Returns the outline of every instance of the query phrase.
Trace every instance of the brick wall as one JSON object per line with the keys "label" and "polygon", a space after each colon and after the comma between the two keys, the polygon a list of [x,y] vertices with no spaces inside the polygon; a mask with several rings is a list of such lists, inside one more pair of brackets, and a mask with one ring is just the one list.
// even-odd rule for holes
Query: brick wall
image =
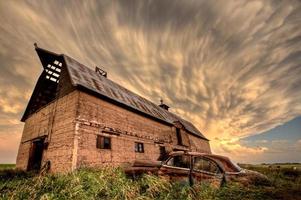
{"label": "brick wall", "polygon": [[[164,145],[168,151],[175,149],[181,149],[188,150],[190,147],[194,150],[206,152],[210,152],[209,142],[189,135],[185,130],[181,129],[181,133],[184,146],[180,145],[177,145],[176,128],[172,126],[166,125],[151,119],[145,117],[88,94],[80,92],[79,97],[79,104],[77,120],[78,126],[78,152],[77,167],[90,166],[117,165],[133,162],[135,159],[156,160],[160,157],[159,146]],[[97,135],[101,135],[111,137],[111,150],[96,148],[96,139]],[[140,142],[144,143],[144,153],[138,153],[134,151],[134,142]],[[195,141],[192,145],[190,140]]]}
{"label": "brick wall", "polygon": [[30,148],[32,144],[32,140],[38,137],[46,135],[49,142],[48,148],[44,150],[42,163],[47,160],[51,160],[51,169],[53,172],[70,171],[72,167],[72,159],[74,143],[74,129],[75,131],[74,120],[76,115],[76,111],[78,96],[79,92],[75,91],[49,104],[30,116],[28,119],[26,119],[20,144],[18,153],[16,166],[20,169],[26,170],[28,162]]}
{"label": "brick wall", "polygon": [[[148,159],[156,160],[159,156],[159,144],[155,145],[154,142],[154,138],[164,140],[170,140],[171,138],[170,134],[172,129],[170,126],[163,125],[157,121],[151,120],[125,109],[85,93],[80,92],[79,113],[77,120],[79,124],[79,135],[80,135],[78,151],[78,166],[98,166],[110,164],[111,165],[119,165],[122,163],[131,162],[135,159]],[[96,140],[97,134],[111,137],[111,150],[96,148]],[[134,143],[139,141],[144,143],[144,153],[136,153],[134,150]],[[118,134],[113,134],[104,131],[111,128],[117,130]]]}
{"label": "brick wall", "polygon": [[[51,160],[51,172],[61,172],[70,171],[77,168],[87,166],[121,165],[132,162],[136,159],[145,160],[157,160],[160,155],[159,146],[165,146],[167,151],[178,149],[206,152],[210,152],[210,147],[208,141],[203,140],[189,134],[181,128],[181,133],[183,145],[178,145],[176,134],[176,127],[164,124],[137,114],[86,93],[82,92],[76,90],[62,97],[46,106],[30,116],[25,122],[23,133],[17,159],[17,168],[26,170],[31,145],[33,139],[45,135],[49,143],[48,148],[44,150],[43,157],[43,161]],[[111,138],[111,149],[96,149],[96,142],[97,135],[103,135]],[[142,142],[144,145],[144,153],[135,152],[134,147],[135,142]]]}

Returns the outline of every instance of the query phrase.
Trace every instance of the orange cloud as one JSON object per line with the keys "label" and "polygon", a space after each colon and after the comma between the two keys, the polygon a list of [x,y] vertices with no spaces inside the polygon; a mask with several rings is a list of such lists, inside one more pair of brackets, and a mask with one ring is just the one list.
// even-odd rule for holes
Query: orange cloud
{"label": "orange cloud", "polygon": [[263,146],[253,147],[247,147],[240,143],[239,139],[214,139],[211,143],[212,148],[214,153],[221,154],[225,155],[238,162],[252,162],[255,155],[256,156],[261,155],[270,149],[267,149],[269,148]]}
{"label": "orange cloud", "polygon": [[[263,142],[258,148],[247,147],[238,140],[243,137],[260,133],[284,123],[301,114],[301,96],[300,87],[301,83],[300,52],[300,23],[297,16],[300,12],[300,2],[294,1],[273,3],[273,1],[212,1],[196,1],[192,3],[187,1],[171,2],[167,1],[138,1],[131,6],[123,0],[110,3],[103,1],[87,1],[84,6],[78,1],[68,1],[62,6],[56,1],[48,1],[42,4],[38,1],[30,2],[0,1],[0,38],[5,38],[0,41],[0,75],[0,130],[6,129],[7,124],[18,124],[3,116],[9,116],[18,121],[25,107],[41,68],[38,59],[34,54],[32,43],[37,42],[41,46],[59,53],[65,53],[92,67],[96,65],[103,67],[109,73],[108,77],[156,103],[161,97],[170,106],[172,111],[193,122],[210,139],[213,151],[223,154],[230,154],[243,159],[250,155],[259,155],[269,151]],[[224,138],[217,141],[213,138]]]}

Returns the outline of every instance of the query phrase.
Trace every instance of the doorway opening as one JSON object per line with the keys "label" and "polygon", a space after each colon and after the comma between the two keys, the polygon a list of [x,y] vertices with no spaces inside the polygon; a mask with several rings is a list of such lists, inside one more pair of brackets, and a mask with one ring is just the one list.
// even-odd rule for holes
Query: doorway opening
{"label": "doorway opening", "polygon": [[166,150],[165,146],[160,146],[159,149],[160,155],[158,159],[160,161],[164,161],[166,158],[167,160],[168,154]]}
{"label": "doorway opening", "polygon": [[27,171],[36,171],[40,170],[41,166],[43,153],[44,147],[44,139],[46,138],[40,138],[32,142],[31,149],[30,147],[29,157]]}

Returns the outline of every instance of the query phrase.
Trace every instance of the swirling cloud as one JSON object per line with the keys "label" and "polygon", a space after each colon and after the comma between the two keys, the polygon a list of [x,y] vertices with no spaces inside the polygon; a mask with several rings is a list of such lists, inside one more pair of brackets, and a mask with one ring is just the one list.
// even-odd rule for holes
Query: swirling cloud
{"label": "swirling cloud", "polygon": [[[41,68],[38,59],[33,50],[33,43],[38,42],[39,46],[61,53],[67,54],[92,67],[98,65],[108,71],[109,77],[156,103],[162,97],[166,103],[170,105],[172,111],[194,122],[202,132],[212,140],[213,150],[226,152],[225,145],[220,142],[260,133],[301,115],[301,20],[301,3],[297,1],[268,1],[264,0],[250,1],[166,1],[12,1],[0,2],[0,59],[1,63],[0,94],[0,118],[9,114],[16,118],[20,118]],[[251,152],[249,148],[244,152]]]}

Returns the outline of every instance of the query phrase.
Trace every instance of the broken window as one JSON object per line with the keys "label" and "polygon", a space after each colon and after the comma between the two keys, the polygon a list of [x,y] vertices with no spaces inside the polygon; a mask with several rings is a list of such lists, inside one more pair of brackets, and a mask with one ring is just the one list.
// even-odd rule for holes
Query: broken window
{"label": "broken window", "polygon": [[48,79],[54,82],[58,82],[59,80],[59,78],[61,70],[62,63],[56,60],[52,63],[54,64],[48,64],[46,68],[45,69],[45,70],[47,74],[46,79]]}
{"label": "broken window", "polygon": [[143,143],[135,142],[135,152],[144,153],[144,144]]}
{"label": "broken window", "polygon": [[180,129],[181,128],[176,128],[176,133],[178,145],[183,145],[182,140]]}
{"label": "broken window", "polygon": [[97,135],[97,140],[96,147],[99,149],[111,149],[111,139],[112,138],[108,137]]}
{"label": "broken window", "polygon": [[170,158],[166,164],[169,166],[176,167],[185,168],[189,169],[190,167],[190,156],[186,155],[178,155],[176,156],[172,156],[174,157]]}
{"label": "broken window", "polygon": [[201,157],[198,157],[194,159],[194,164],[193,169],[197,171],[203,171],[217,174],[220,173],[220,169],[218,168],[217,164],[216,164],[213,162],[209,160],[205,159]]}

